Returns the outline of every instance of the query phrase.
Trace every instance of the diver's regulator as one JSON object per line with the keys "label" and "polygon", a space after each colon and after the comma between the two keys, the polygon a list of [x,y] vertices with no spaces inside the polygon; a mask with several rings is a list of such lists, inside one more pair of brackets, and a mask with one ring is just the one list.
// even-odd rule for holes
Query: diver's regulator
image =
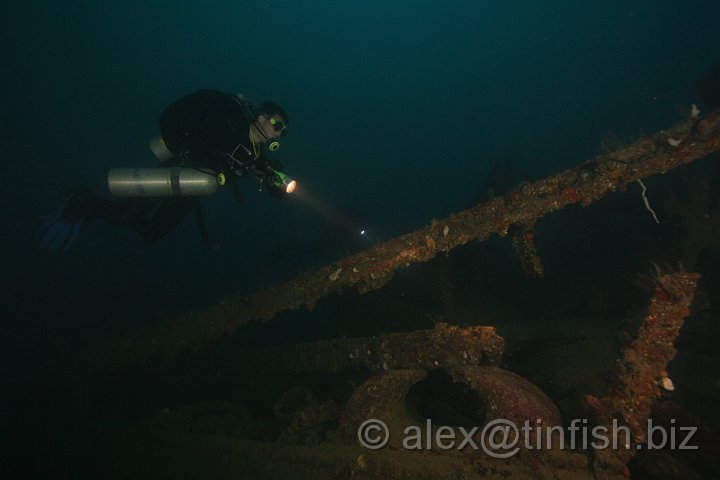
{"label": "diver's regulator", "polygon": [[[214,194],[218,188],[226,184],[226,176],[222,173],[217,174],[209,170],[184,167],[171,167],[169,168],[119,168],[111,169],[108,173],[108,186],[112,195],[116,197],[171,197],[175,196],[192,197],[206,196]],[[289,194],[295,190],[298,182],[283,172],[269,168],[264,171],[252,168],[246,170],[260,181],[268,184]],[[173,156],[160,137],[152,140],[150,144],[152,151],[161,160],[167,160]]]}

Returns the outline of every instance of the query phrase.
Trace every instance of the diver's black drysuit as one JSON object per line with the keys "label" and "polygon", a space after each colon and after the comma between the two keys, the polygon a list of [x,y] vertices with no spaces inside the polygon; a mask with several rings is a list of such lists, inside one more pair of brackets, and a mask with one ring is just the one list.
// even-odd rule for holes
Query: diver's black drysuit
{"label": "diver's black drysuit", "polygon": [[[166,108],[159,120],[162,140],[174,157],[161,163],[159,167],[170,167],[179,166],[211,170],[216,173],[224,173],[227,180],[233,183],[238,201],[240,197],[235,184],[236,178],[251,172],[262,180],[264,173],[271,174],[272,170],[281,170],[283,166],[279,162],[266,156],[262,144],[253,145],[249,138],[250,129],[260,112],[241,97],[212,90],[200,90],[181,98]],[[117,200],[104,199],[93,195],[86,189],[75,193],[80,213],[92,218],[102,218],[117,226],[132,226],[147,243],[154,242],[172,230],[191,209],[196,208],[196,217],[203,239],[209,240],[202,218],[199,197],[136,198]],[[283,198],[284,191],[272,185],[272,182],[265,182],[266,188],[274,198]],[[72,215],[72,207],[68,213]]]}

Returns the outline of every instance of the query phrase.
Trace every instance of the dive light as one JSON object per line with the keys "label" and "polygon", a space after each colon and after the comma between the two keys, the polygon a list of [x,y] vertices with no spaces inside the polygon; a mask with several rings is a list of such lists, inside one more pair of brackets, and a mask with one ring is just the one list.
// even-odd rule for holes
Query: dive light
{"label": "dive light", "polygon": [[224,175],[191,168],[173,167],[169,168],[119,168],[111,169],[108,174],[108,186],[112,195],[116,197],[169,197],[176,196],[193,197],[210,195],[215,193],[220,185],[225,183]]}
{"label": "dive light", "polygon": [[273,183],[272,181],[273,186],[284,191],[288,194],[292,193],[295,189],[297,185],[296,179],[295,180],[284,173],[276,170],[271,170],[275,174]]}

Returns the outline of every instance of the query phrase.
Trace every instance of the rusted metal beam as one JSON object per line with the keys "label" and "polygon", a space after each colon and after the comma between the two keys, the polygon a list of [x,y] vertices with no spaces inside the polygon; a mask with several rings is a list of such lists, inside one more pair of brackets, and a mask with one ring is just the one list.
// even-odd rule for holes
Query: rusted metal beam
{"label": "rusted metal beam", "polygon": [[613,422],[628,426],[631,438],[625,438],[618,433],[619,448],[596,449],[594,469],[599,478],[605,478],[610,471],[612,476],[622,471],[638,449],[636,445],[646,443],[647,423],[651,413],[653,401],[661,395],[660,386],[666,389],[675,389],[666,372],[667,365],[676,355],[674,343],[689,312],[699,275],[695,273],[679,272],[660,276],[646,316],[639,330],[637,338],[624,350],[622,359],[618,364],[614,381],[609,395],[602,398],[587,396],[586,401],[597,416],[599,424],[614,432]]}
{"label": "rusted metal beam", "polygon": [[475,365],[498,365],[505,350],[505,340],[497,334],[495,328],[478,326],[463,328],[439,322],[433,329],[363,338],[329,340],[308,344],[296,344],[266,349],[249,349],[240,351],[233,359],[233,363],[239,367],[246,366],[255,373],[297,373],[320,372],[334,373],[350,370],[362,370],[370,372],[377,372],[392,369],[413,369],[458,368]]}
{"label": "rusted metal beam", "polygon": [[319,299],[355,286],[361,293],[380,288],[388,282],[395,271],[415,263],[426,262],[441,252],[447,252],[472,240],[484,241],[494,234],[505,236],[512,225],[532,225],[543,216],[572,204],[587,205],[640,179],[668,171],[720,150],[720,114],[712,113],[704,117],[691,119],[641,139],[625,147],[603,155],[540,181],[529,183],[500,197],[440,220],[433,220],[430,225],[380,244],[372,248],[249,296],[233,296],[208,309],[182,315],[169,321],[129,332],[124,336],[101,346],[94,361],[101,365],[143,361],[155,354],[173,354],[186,350],[200,350],[248,322],[268,320],[281,312],[302,307],[312,308]]}

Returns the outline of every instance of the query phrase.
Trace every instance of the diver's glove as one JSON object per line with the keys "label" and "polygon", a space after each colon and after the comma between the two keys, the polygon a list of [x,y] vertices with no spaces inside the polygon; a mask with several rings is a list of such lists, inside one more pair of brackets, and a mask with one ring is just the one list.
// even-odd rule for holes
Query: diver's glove
{"label": "diver's glove", "polygon": [[89,189],[85,188],[81,188],[68,195],[65,205],[60,209],[47,217],[48,221],[39,232],[37,238],[37,242],[42,249],[52,253],[63,252],[67,250],[75,241],[80,231],[82,225],[87,216],[88,212],[87,200],[91,193]]}

